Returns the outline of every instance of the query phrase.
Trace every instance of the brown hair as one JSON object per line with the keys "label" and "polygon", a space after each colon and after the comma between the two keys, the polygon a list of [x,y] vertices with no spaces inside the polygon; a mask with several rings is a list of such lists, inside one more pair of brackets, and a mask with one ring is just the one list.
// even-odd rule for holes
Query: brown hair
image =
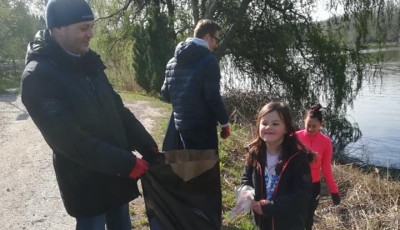
{"label": "brown hair", "polygon": [[252,140],[248,146],[246,157],[246,167],[255,166],[257,161],[264,161],[266,157],[266,153],[267,147],[265,141],[261,139],[258,133],[261,120],[266,114],[276,111],[284,123],[286,128],[286,132],[281,148],[282,153],[280,157],[279,161],[276,167],[276,173],[279,174],[282,170],[284,163],[288,160],[292,153],[291,150],[291,146],[293,146],[293,140],[296,145],[300,146],[300,150],[306,152],[309,156],[309,160],[312,161],[315,154],[309,149],[300,141],[295,133],[296,129],[293,122],[289,107],[285,103],[281,102],[271,102],[262,107],[257,116],[256,127],[257,133],[256,138]]}
{"label": "brown hair", "polygon": [[221,30],[221,27],[215,22],[209,19],[202,19],[200,20],[199,20],[195,28],[194,33],[194,37],[199,38],[204,38],[205,35],[208,34],[215,36],[216,32]]}
{"label": "brown hair", "polygon": [[311,108],[307,113],[305,119],[309,118],[307,117],[318,119],[321,123],[323,119],[322,116],[322,112],[319,110],[323,107],[319,104],[315,104],[315,105],[311,107]]}

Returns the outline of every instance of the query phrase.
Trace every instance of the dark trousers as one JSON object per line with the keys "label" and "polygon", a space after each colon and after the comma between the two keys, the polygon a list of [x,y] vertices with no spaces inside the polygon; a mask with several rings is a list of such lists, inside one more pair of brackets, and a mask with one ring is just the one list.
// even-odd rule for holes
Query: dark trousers
{"label": "dark trousers", "polygon": [[306,222],[306,230],[311,230],[312,228],[313,223],[314,213],[318,206],[319,202],[320,195],[321,189],[321,183],[319,182],[314,182],[312,185],[312,195],[309,206],[309,210]]}
{"label": "dark trousers", "polygon": [[199,150],[214,149],[218,150],[218,141],[217,130],[216,126],[200,126],[195,128],[187,130],[183,130],[179,132],[182,144],[184,149],[194,149]]}
{"label": "dark trousers", "polygon": [[123,205],[115,207],[102,214],[96,216],[85,218],[76,218],[77,222],[76,226],[76,230],[104,230],[106,225],[108,230],[130,230],[132,227],[131,221],[129,213],[129,207],[128,203]]}

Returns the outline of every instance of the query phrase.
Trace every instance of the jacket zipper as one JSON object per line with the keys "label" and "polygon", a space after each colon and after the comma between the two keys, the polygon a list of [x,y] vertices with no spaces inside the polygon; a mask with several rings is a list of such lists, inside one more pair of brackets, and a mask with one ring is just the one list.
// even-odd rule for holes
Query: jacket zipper
{"label": "jacket zipper", "polygon": [[87,75],[85,75],[86,79],[89,83],[92,90],[93,91],[95,91],[95,87],[90,79]]}
{"label": "jacket zipper", "polygon": [[[93,91],[95,97],[100,106],[104,109],[102,110],[106,110],[106,109],[103,104],[100,100],[98,94],[98,93],[95,86],[89,76],[85,74],[85,77],[87,81],[88,81],[92,91]],[[116,132],[112,132],[112,136],[116,139],[114,140],[118,140],[118,138],[115,133]],[[113,129],[111,125],[111,123],[108,123],[108,126],[110,130],[114,130]],[[108,115],[107,117],[106,115],[106,119],[109,119]]]}
{"label": "jacket zipper", "polygon": [[[276,186],[274,190],[273,196],[274,198],[276,194],[279,186],[279,183],[284,172],[288,164],[292,159],[294,157],[300,153],[298,152],[297,152],[291,156],[288,160],[283,167],[282,171],[281,172]],[[271,217],[272,221],[272,230],[276,229],[275,228],[275,226],[274,217]]]}
{"label": "jacket zipper", "polygon": [[[257,163],[257,164],[259,168],[260,178],[261,191],[261,195],[260,198],[264,198],[263,189],[263,182],[264,178],[263,177],[262,168],[258,160]],[[258,226],[261,226],[261,217],[259,214],[258,219]]]}

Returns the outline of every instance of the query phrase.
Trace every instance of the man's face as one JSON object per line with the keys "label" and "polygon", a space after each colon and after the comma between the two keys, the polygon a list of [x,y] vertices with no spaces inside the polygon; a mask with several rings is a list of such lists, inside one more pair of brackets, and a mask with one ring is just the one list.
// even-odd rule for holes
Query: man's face
{"label": "man's face", "polygon": [[212,52],[217,48],[218,48],[218,44],[220,39],[219,36],[219,31],[218,31],[213,35],[210,34],[210,39],[208,41],[211,53]]}
{"label": "man's face", "polygon": [[89,51],[89,43],[93,35],[93,29],[94,21],[85,21],[87,22],[82,22],[69,25],[58,28],[59,32],[59,42],[61,47],[67,51],[71,52],[75,54],[83,54]]}

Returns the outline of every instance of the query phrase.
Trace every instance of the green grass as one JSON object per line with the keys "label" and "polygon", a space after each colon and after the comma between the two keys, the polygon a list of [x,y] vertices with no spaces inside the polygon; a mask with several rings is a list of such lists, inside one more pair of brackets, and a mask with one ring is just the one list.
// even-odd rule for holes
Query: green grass
{"label": "green grass", "polygon": [[367,49],[385,48],[395,48],[399,47],[399,43],[392,42],[388,42],[384,44],[372,43],[367,44]]}
{"label": "green grass", "polygon": [[395,62],[396,62],[400,61],[400,50],[391,50],[383,52],[384,57],[384,61]]}
{"label": "green grass", "polygon": [[5,76],[0,76],[0,93],[6,93],[7,91],[7,89],[17,89],[18,93],[19,91],[20,83],[20,79],[19,77]]}
{"label": "green grass", "polygon": [[161,150],[162,144],[172,109],[172,108],[171,104],[161,101],[160,98],[152,96],[147,95],[143,93],[125,92],[120,92],[120,94],[122,98],[125,102],[129,102],[133,103],[136,101],[145,101],[149,102],[151,106],[155,108],[159,108],[163,110],[163,116],[155,121],[154,127],[152,131],[151,130],[151,134],[155,140],[158,145],[160,150]]}
{"label": "green grass", "polygon": [[119,92],[120,95],[124,101],[133,101],[131,102],[138,101],[146,101],[151,102],[153,107],[158,108],[164,108],[170,110],[172,109],[171,104],[170,104],[160,100],[162,99],[159,97],[152,96],[145,93],[137,92],[130,92],[123,91]]}
{"label": "green grass", "polygon": [[222,198],[222,204],[223,230],[236,230],[243,229],[250,230],[257,229],[252,222],[252,216],[249,214],[245,214],[239,215],[229,220],[229,214],[236,203],[235,188],[239,186],[244,164],[244,146],[249,142],[249,132],[242,127],[231,123],[230,128],[231,133],[230,137],[224,140],[220,139],[220,145],[219,149],[221,174]]}

